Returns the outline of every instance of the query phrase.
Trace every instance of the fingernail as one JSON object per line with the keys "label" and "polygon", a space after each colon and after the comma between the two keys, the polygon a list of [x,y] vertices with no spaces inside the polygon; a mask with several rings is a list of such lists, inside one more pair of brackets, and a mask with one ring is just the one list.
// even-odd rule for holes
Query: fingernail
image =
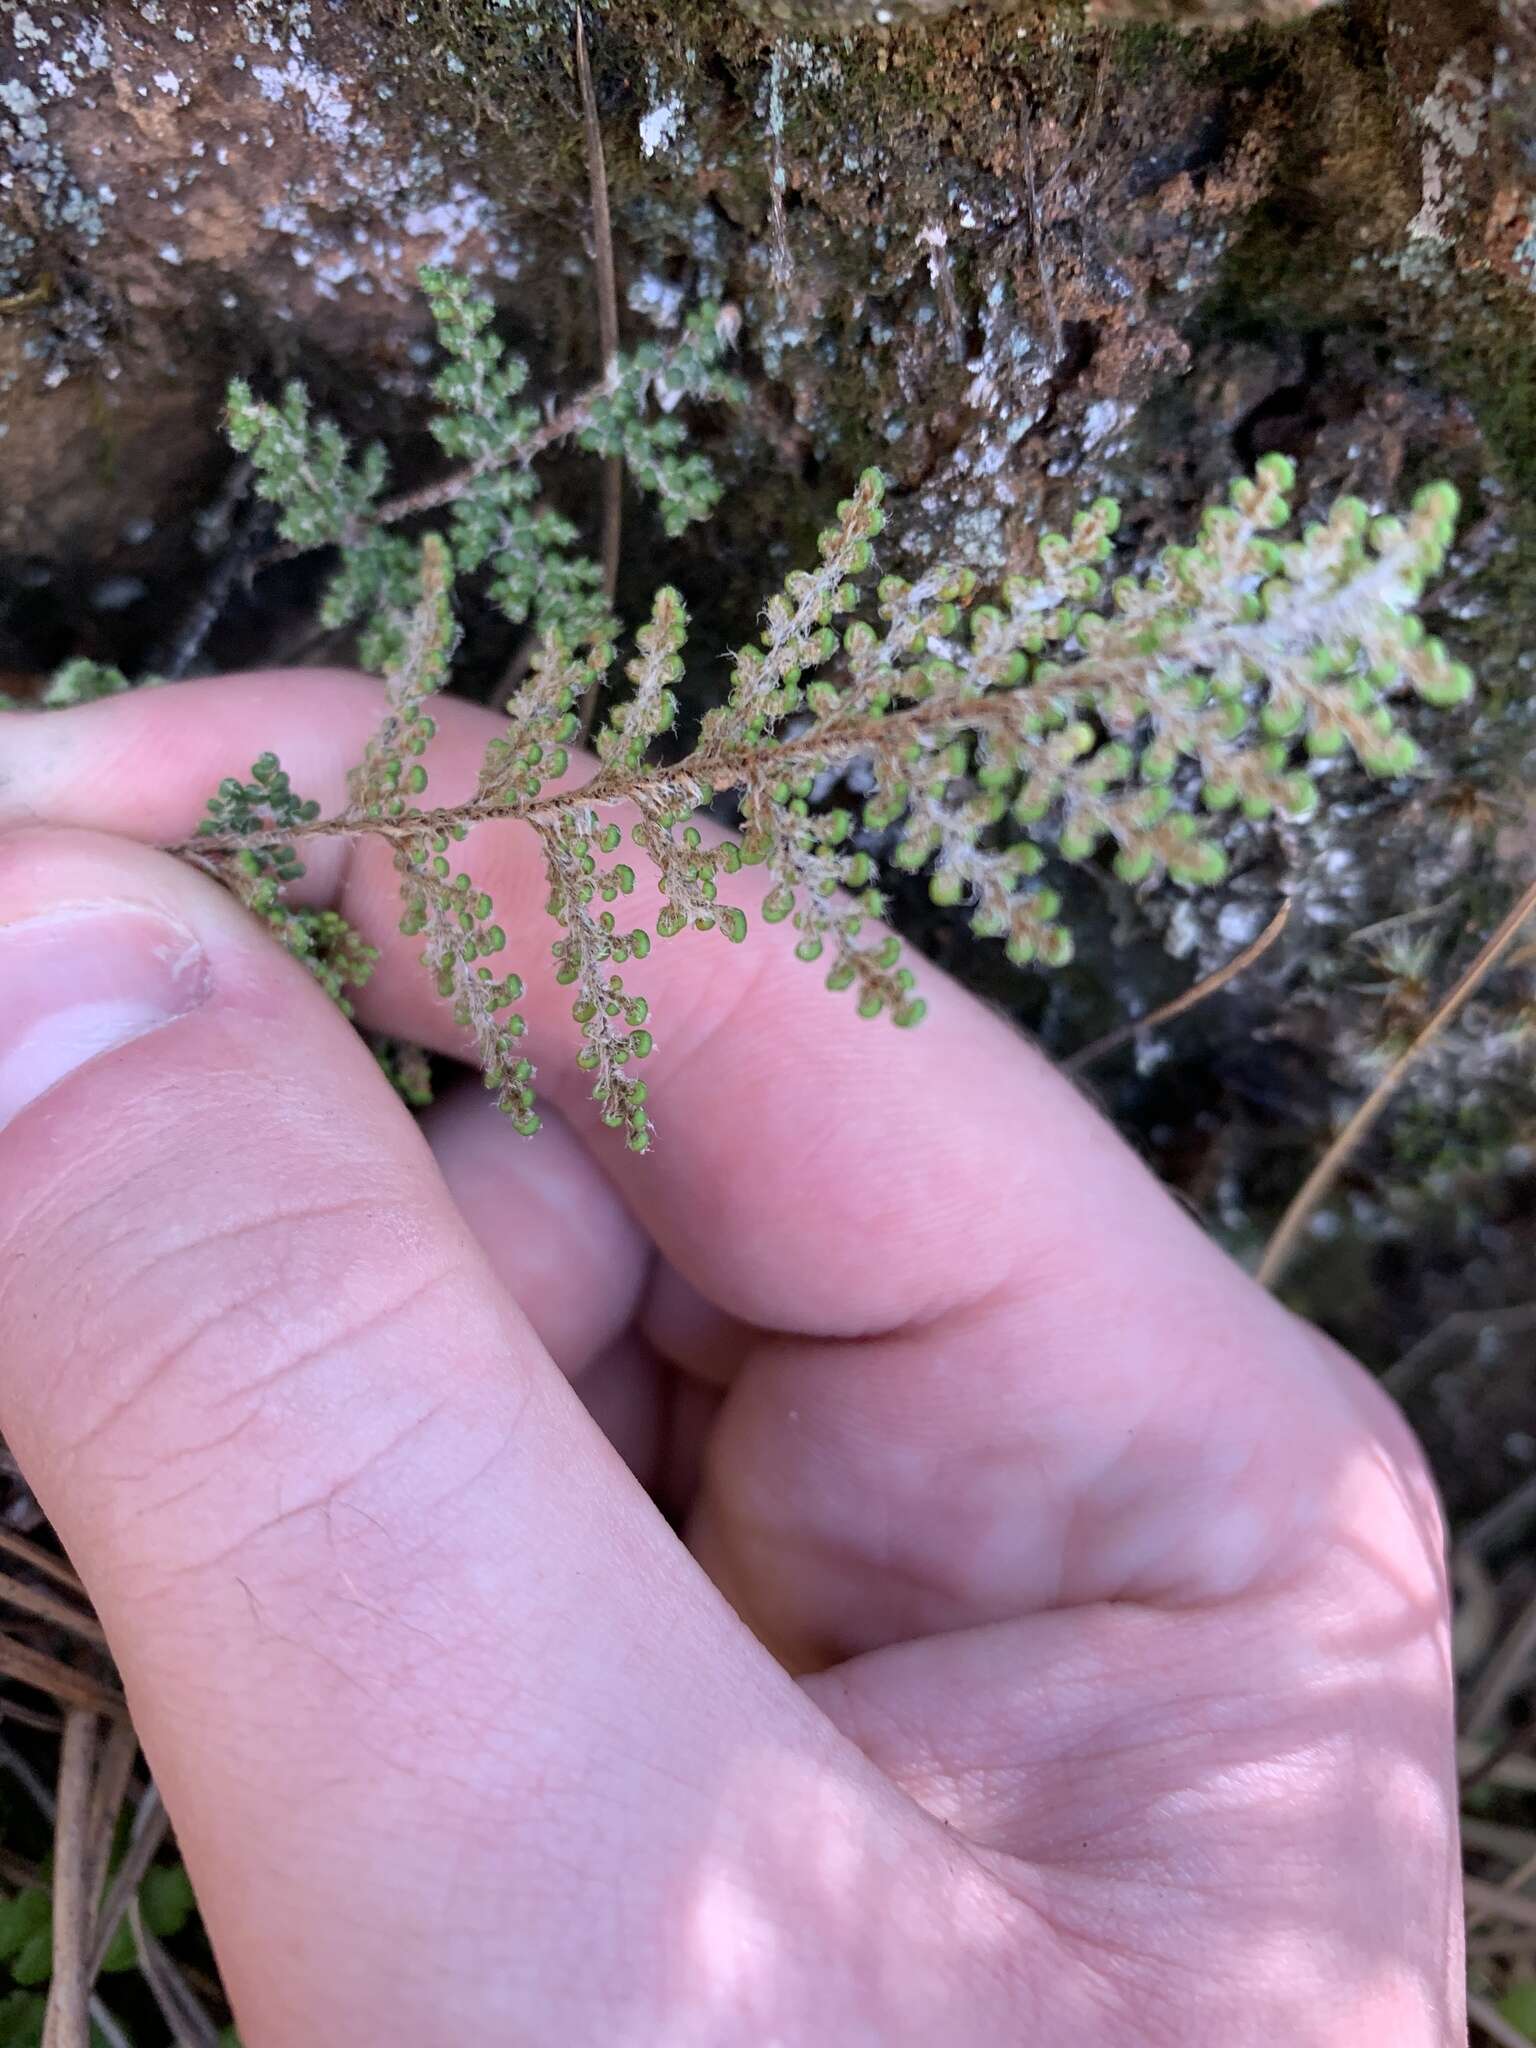
{"label": "fingernail", "polygon": [[207,997],[210,983],[206,958],[192,931],[152,911],[124,906],[67,906],[47,915],[0,926],[0,1130],[53,1086],[94,1059],[192,1011]]}

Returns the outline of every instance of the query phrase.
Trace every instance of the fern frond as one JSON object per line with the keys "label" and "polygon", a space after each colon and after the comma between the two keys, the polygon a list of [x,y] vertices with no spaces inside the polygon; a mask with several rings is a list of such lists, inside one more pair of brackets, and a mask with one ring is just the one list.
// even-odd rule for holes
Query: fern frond
{"label": "fern frond", "polygon": [[[806,565],[766,599],[757,635],[734,655],[726,700],[704,716],[692,747],[675,744],[689,616],[677,590],[658,590],[582,778],[572,781],[578,707],[615,666],[617,631],[569,527],[541,503],[530,464],[559,438],[625,461],[671,522],[707,512],[716,488],[683,448],[673,403],[733,395],[723,364],[731,323],[703,308],[678,344],[621,359],[598,390],[553,416],[522,403],[526,372],[494,335],[489,304],[444,272],[426,280],[447,362],[437,381],[439,443],[468,466],[413,498],[383,500],[379,458],[357,464],[297,398],[263,410],[237,389],[231,412],[291,535],[342,541],[341,603],[369,605],[388,680],[388,712],[355,776],[350,807],[330,820],[295,804],[274,761],[223,787],[191,855],[220,872],[265,916],[299,866],[294,842],[309,834],[377,833],[393,845],[410,932],[517,1129],[537,1127],[517,975],[504,972],[494,906],[449,857],[474,825],[505,819],[533,831],[548,885],[556,982],[571,990],[585,1069],[604,1120],[643,1150],[652,1136],[639,1064],[652,1049],[650,1011],[624,978],[650,952],[650,932],[623,919],[637,876],[619,853],[626,836],[661,897],[654,933],[748,931],[731,883],[748,866],[766,868],[763,921],[791,923],[798,953],[869,1016],[916,1024],[924,1007],[882,916],[881,862],[917,875],[1020,964],[1062,965],[1073,950],[1047,864],[1107,856],[1124,884],[1206,887],[1226,874],[1233,818],[1306,820],[1338,755],[1387,779],[1417,772],[1420,752],[1396,708],[1405,696],[1442,709],[1468,697],[1472,675],[1423,630],[1416,608],[1451,544],[1458,504],[1448,485],[1422,491],[1406,518],[1375,517],[1354,498],[1289,539],[1293,465],[1270,455],[1205,516],[1193,545],[1166,548],[1145,572],[1109,578],[1121,514],[1105,499],[1038,541],[1034,570],[984,594],[968,567],[940,562],[870,585],[886,515],[880,473],[864,473]],[[539,643],[467,803],[426,808],[429,699],[447,680],[454,643],[453,580],[489,565],[508,615],[535,622]],[[393,520],[451,505],[450,534],[411,544],[388,530]],[[700,826],[695,813],[729,797],[740,821],[735,839]],[[356,964],[340,937],[298,930],[339,966]]]}

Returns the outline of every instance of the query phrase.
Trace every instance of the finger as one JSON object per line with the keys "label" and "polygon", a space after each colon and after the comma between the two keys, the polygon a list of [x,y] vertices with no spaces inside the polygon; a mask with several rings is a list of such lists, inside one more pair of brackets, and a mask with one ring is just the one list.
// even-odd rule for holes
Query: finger
{"label": "finger", "polygon": [[632,1324],[647,1283],[652,1251],[613,1188],[558,1113],[546,1118],[537,1148],[510,1142],[506,1123],[479,1082],[462,1081],[450,1086],[420,1120],[443,1178],[494,1271],[556,1363],[571,1380],[579,1380]]}
{"label": "finger", "polygon": [[508,1142],[507,1124],[482,1086],[466,1079],[449,1087],[421,1120],[443,1180],[496,1275],[553,1359],[575,1386],[584,1406],[642,1484],[654,1488],[660,1476],[670,1378],[657,1355],[632,1329],[652,1264],[650,1248],[605,1177],[556,1112],[546,1117],[537,1149]]}
{"label": "finger", "polygon": [[[673,1994],[679,1922],[707,1876],[755,1928],[773,1926],[792,1842],[847,1822],[847,1870],[916,1853],[918,1823],[745,1635],[607,1449],[466,1233],[413,1123],[316,986],[207,881],[165,857],[91,835],[42,831],[0,839],[0,1424],[97,1602],[207,1914],[245,2037],[260,2048],[330,2041],[591,2039],[595,2001],[616,2038],[661,2039]],[[818,1952],[835,1989],[848,1969],[829,1945]]]}
{"label": "finger", "polygon": [[[711,1570],[763,1633],[798,1663],[1063,1602],[1110,1598],[1186,1601],[1228,1596],[1333,1530],[1330,1473],[1338,1445],[1375,1441],[1349,1368],[1310,1342],[1208,1242],[1087,1104],[999,1019],[927,969],[928,1021],[913,1033],[863,1023],[766,932],[739,948],[690,936],[651,953],[644,981],[658,1024],[651,1099],[662,1139],[642,1162],[595,1136],[594,1152],[681,1278],[731,1318],[829,1341],[761,1353],[730,1395],[715,1433],[695,1539]],[[322,804],[340,802],[342,764],[359,756],[379,706],[369,685],[310,674],[181,687],[0,725],[14,789],[51,815],[133,815],[124,780],[153,783],[141,830],[183,832],[218,775],[271,745]],[[508,957],[528,962],[530,1038],[545,1050],[541,1078],[584,1136],[565,997],[531,966],[547,941],[545,886],[525,827],[480,829],[465,851],[509,935]],[[408,945],[391,939],[399,899],[388,849],[364,842],[316,878],[385,949],[368,1014],[394,1032],[445,1043],[444,1018]],[[443,701],[432,787],[448,801],[472,787],[484,742],[500,723],[468,706]]]}
{"label": "finger", "polygon": [[[1367,1553],[1341,1547],[1321,1574],[1256,1598],[1172,1614],[1122,1602],[889,1647],[806,1681],[813,1697],[926,1808],[978,1846],[1021,1861],[1051,1922],[1142,1987],[1125,2041],[1447,2044],[1465,2039],[1453,1699],[1444,1597],[1428,1577],[1370,1568]],[[1244,1987],[1207,2034],[1188,1970],[1195,1956],[1204,1986]]]}
{"label": "finger", "polygon": [[[1020,1276],[1049,1290],[1078,1270],[1082,1244],[1116,1233],[1115,1257],[1148,1274],[1201,1240],[1098,1118],[1011,1029],[935,971],[924,970],[930,1016],[909,1034],[859,1021],[769,930],[742,948],[696,934],[657,948],[630,978],[652,998],[658,1048],[648,1072],[661,1141],[654,1157],[630,1162],[613,1143],[596,1149],[668,1258],[719,1307],[751,1324],[832,1336],[864,1336],[924,1321]],[[65,713],[0,717],[0,822],[27,814],[162,841],[189,834],[220,777],[268,747],[281,753],[296,788],[334,809],[382,710],[379,686],[336,672],[289,672],[192,684],[111,699]],[[525,974],[531,1047],[540,1057],[539,1084],[585,1140],[591,1125],[586,1083],[569,1059],[579,1040],[566,993],[538,968],[550,942],[546,884],[530,832],[514,824],[477,828],[464,852],[510,937],[506,957]],[[314,879],[385,952],[360,1008],[367,1021],[447,1050],[466,1050],[420,967],[418,943],[398,937],[398,881],[388,846],[368,840],[307,842]],[[440,699],[432,794],[449,803],[471,791],[486,743],[503,722],[461,701]],[[762,884],[751,869],[731,880],[742,901]]]}

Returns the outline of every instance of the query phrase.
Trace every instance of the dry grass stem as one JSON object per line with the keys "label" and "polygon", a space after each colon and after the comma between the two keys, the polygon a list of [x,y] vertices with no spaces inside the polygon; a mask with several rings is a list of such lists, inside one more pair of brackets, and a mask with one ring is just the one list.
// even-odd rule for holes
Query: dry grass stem
{"label": "dry grass stem", "polygon": [[1291,912],[1291,899],[1286,899],[1264,930],[1255,939],[1223,965],[1162,1006],[1107,1033],[1063,1062],[1064,1072],[1078,1073],[1150,1030],[1168,1022],[1196,1006],[1234,980],[1268,951],[1284,930]]}
{"label": "dry grass stem", "polygon": [[1391,1101],[1407,1074],[1481,985],[1512,944],[1536,909],[1536,881],[1523,893],[1406,1051],[1397,1059],[1331,1143],[1287,1209],[1262,1258],[1256,1275],[1261,1284],[1272,1287],[1282,1274],[1313,1215],[1331,1191],[1343,1167]]}

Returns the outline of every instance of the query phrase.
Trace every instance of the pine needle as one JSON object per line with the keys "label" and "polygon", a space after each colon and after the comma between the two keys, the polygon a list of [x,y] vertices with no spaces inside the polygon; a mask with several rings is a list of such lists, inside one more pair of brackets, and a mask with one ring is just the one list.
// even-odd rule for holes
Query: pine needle
{"label": "pine needle", "polygon": [[1267,1247],[1256,1274],[1261,1284],[1272,1287],[1284,1270],[1312,1216],[1331,1191],[1345,1163],[1379,1119],[1407,1075],[1501,960],[1536,909],[1535,881],[1523,893],[1409,1047],[1390,1068],[1333,1141],[1293,1199]]}
{"label": "pine needle", "polygon": [[0,1525],[0,1551],[8,1554],[48,1576],[81,1598],[85,1597],[83,1585],[70,1566],[55,1554],[9,1528]]}
{"label": "pine needle", "polygon": [[[84,1889],[92,1910],[88,1939],[94,1946],[97,1919],[96,1906],[101,1897],[111,1861],[119,1815],[128,1792],[139,1749],[137,1734],[129,1720],[108,1724],[95,1773],[87,1830]],[[88,1989],[94,1989],[97,1967],[91,1967],[88,1976]]]}
{"label": "pine needle", "polygon": [[98,1729],[96,1715],[77,1707],[66,1718],[59,1766],[52,1894],[53,1965],[43,2033],[43,2048],[89,2048],[90,2026],[87,1951],[92,1935],[93,1905],[87,1890],[91,1846],[89,1835]]}
{"label": "pine needle", "polygon": [[150,1784],[139,1801],[126,1850],[103,1899],[96,1920],[91,1965],[93,1975],[99,1974],[122,1920],[169,1833],[169,1820],[154,1784]]}
{"label": "pine needle", "polygon": [[10,1678],[49,1694],[62,1704],[117,1718],[126,1714],[125,1702],[116,1691],[57,1659],[0,1633],[0,1677]]}
{"label": "pine needle", "polygon": [[1231,982],[1269,950],[1286,927],[1292,906],[1288,897],[1262,932],[1230,960],[1174,998],[1140,1018],[1129,1021],[1082,1048],[1061,1064],[1067,1073],[1077,1073],[1150,1030],[1180,1016]]}
{"label": "pine needle", "polygon": [[81,1611],[71,1603],[0,1570],[0,1601],[76,1635],[99,1647],[106,1648],[106,1638],[100,1624],[93,1615]]}
{"label": "pine needle", "polygon": [[218,2031],[179,1967],[145,1924],[137,1897],[128,1902],[127,1916],[135,1944],[140,1972],[153,1996],[177,2048],[219,2048]]}

